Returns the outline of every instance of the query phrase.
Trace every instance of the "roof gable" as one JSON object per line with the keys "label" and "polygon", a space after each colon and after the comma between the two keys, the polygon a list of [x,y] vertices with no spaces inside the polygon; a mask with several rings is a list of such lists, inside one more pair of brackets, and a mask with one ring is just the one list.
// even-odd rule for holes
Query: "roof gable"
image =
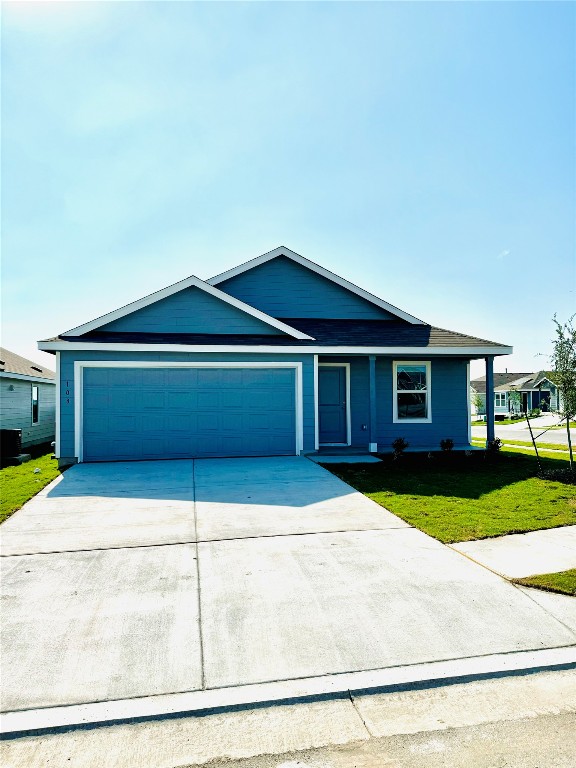
{"label": "roof gable", "polygon": [[313,317],[331,319],[380,319],[401,320],[422,325],[422,321],[404,312],[324,268],[286,248],[281,247],[214,277],[207,281],[210,285],[217,285],[226,292],[276,317]]}
{"label": "roof gable", "polygon": [[228,334],[238,333],[273,334],[286,334],[297,339],[310,339],[307,335],[206,283],[194,275],[177,283],[66,332],[61,336],[79,336],[101,328],[110,331],[144,331]]}

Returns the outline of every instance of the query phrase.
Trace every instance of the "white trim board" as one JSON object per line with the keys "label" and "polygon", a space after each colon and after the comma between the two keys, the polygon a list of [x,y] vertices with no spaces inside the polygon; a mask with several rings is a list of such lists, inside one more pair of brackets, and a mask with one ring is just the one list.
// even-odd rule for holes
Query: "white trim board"
{"label": "white trim board", "polygon": [[423,352],[427,357],[436,356],[451,356],[477,358],[482,358],[488,355],[495,356],[512,354],[513,347],[367,347],[345,346],[288,346],[258,345],[195,345],[173,344],[75,342],[46,340],[38,342],[38,349],[49,352],[60,351],[142,352],[152,352],[159,353],[166,352],[213,353],[242,353],[282,355],[287,354],[340,354],[366,355],[373,354],[391,356],[402,356],[413,355],[421,359]]}
{"label": "white trim board", "polygon": [[[345,371],[346,411],[346,443],[322,443],[318,442],[319,447],[342,446],[351,446],[351,417],[350,396],[351,392],[350,379],[350,363],[344,362],[324,363],[318,363],[318,367],[343,367]],[[318,400],[318,414],[317,416],[318,432],[319,435],[319,398]]]}
{"label": "white trim board", "polygon": [[[394,360],[392,364],[393,390],[393,414],[392,423],[397,424],[425,424],[432,423],[432,392],[431,369],[431,361],[419,359],[415,360]],[[398,394],[403,391],[397,389],[397,366],[403,365],[418,365],[425,366],[426,370],[426,390],[425,388],[427,414],[426,418],[398,418]],[[410,389],[406,391],[410,394]]]}
{"label": "white trim board", "polygon": [[74,409],[74,434],[75,454],[79,463],[83,463],[83,372],[85,368],[291,368],[295,370],[295,455],[300,455],[303,450],[303,385],[302,362],[172,362],[150,361],[74,361],[74,390],[75,394]]}
{"label": "white trim board", "polygon": [[278,247],[241,265],[213,277],[206,281],[211,285],[216,285],[252,269],[277,257],[284,256],[316,273],[362,298],[400,318],[414,324],[423,324],[423,321],[401,310],[328,270],[285,247]]}
{"label": "white trim board", "polygon": [[21,380],[27,382],[42,383],[55,385],[56,381],[56,378],[49,379],[38,376],[34,376],[12,372],[6,371],[2,371],[0,374],[0,378],[9,379]]}
{"label": "white trim board", "polygon": [[80,335],[96,329],[113,321],[133,313],[187,288],[195,287],[263,322],[297,339],[314,340],[312,337],[258,310],[194,276],[187,278],[95,319],[89,322],[67,331],[62,335]]}

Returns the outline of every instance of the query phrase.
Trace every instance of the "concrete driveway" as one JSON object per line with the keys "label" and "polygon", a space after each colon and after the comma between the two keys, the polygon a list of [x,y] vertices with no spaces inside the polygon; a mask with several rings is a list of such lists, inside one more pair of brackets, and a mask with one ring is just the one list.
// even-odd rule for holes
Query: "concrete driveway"
{"label": "concrete driveway", "polygon": [[86,464],[73,467],[2,525],[2,710],[9,711],[218,689],[222,696],[243,686],[440,661],[570,646],[576,642],[575,634],[530,597],[501,578],[404,523],[308,459],[291,457],[277,458]]}

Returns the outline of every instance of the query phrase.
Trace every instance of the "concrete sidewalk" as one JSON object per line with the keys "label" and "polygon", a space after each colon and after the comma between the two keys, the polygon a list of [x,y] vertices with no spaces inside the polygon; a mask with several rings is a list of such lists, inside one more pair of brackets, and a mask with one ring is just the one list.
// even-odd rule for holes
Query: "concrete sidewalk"
{"label": "concrete sidewalk", "polygon": [[508,582],[410,526],[306,458],[288,457],[275,459],[242,459],[85,465],[74,466],[2,526],[2,706],[6,722],[54,725],[132,717],[136,713],[178,712],[401,684],[411,681],[565,664],[576,659],[576,633],[547,606],[540,605]]}
{"label": "concrete sidewalk", "polygon": [[520,578],[535,575],[559,572],[576,568],[576,525],[556,528],[453,544],[451,548],[466,555],[475,561],[508,578]]}

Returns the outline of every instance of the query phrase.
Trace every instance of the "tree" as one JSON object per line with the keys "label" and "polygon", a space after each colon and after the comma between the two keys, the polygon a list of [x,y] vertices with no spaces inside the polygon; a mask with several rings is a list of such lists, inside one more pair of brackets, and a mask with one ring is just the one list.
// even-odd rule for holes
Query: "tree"
{"label": "tree", "polygon": [[564,324],[561,324],[554,315],[553,321],[556,327],[556,335],[552,342],[553,348],[551,359],[554,372],[554,382],[557,386],[562,397],[562,418],[566,418],[571,471],[574,467],[571,438],[569,425],[570,421],[576,414],[576,330],[574,326],[575,314]]}
{"label": "tree", "polygon": [[508,398],[510,411],[515,414],[520,413],[522,408],[522,397],[520,393],[511,385]]}
{"label": "tree", "polygon": [[484,400],[481,395],[477,392],[471,387],[470,390],[470,396],[471,404],[474,408],[477,415],[481,415],[484,410],[485,412]]}

